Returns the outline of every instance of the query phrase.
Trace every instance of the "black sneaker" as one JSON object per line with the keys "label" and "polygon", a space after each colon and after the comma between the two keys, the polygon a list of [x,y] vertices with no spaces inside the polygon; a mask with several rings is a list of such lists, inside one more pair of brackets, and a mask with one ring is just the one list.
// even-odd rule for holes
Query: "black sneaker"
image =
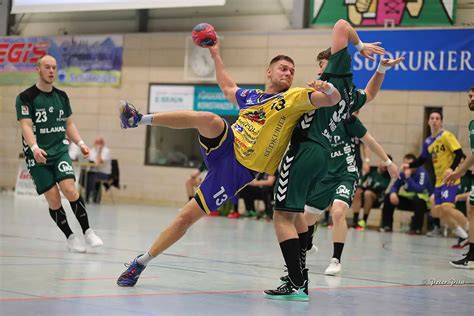
{"label": "black sneaker", "polygon": [[309,272],[308,268],[304,268],[302,271],[304,283],[304,293],[307,295],[309,295],[309,288],[308,290],[309,283],[308,272]]}
{"label": "black sneaker", "polygon": [[293,285],[291,281],[289,281],[280,285],[277,289],[273,290],[264,290],[265,297],[271,299],[283,300],[300,301],[309,301],[309,296],[305,293],[306,281],[303,286],[299,287]]}
{"label": "black sneaker", "polygon": [[[280,281],[283,283],[289,282],[290,278],[289,280],[289,275],[287,274],[285,275],[281,277],[280,276]],[[284,272],[288,273],[288,270],[286,265],[284,265],[285,269],[284,268]]]}
{"label": "black sneaker", "polygon": [[283,275],[285,276],[280,277],[280,281],[283,283],[289,282],[289,280],[290,280],[288,275]]}
{"label": "black sneaker", "polygon": [[450,263],[453,267],[463,269],[474,269],[474,260],[467,255],[464,258],[457,261],[451,261]]}
{"label": "black sneaker", "polygon": [[[307,268],[302,269],[303,279],[305,283],[304,292],[308,295],[309,295],[309,291],[308,288],[309,282],[308,273],[309,269]],[[289,282],[290,282],[290,280],[289,275],[285,275],[279,278],[282,284]],[[286,269],[285,272],[287,271]]]}

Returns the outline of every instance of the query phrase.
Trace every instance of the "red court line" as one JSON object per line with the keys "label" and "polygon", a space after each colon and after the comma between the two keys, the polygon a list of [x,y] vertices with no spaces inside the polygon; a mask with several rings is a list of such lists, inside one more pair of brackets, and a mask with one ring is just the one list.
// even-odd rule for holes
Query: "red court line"
{"label": "red court line", "polygon": [[[88,281],[105,280],[115,280],[118,278],[116,277],[98,277],[96,278],[62,278],[58,280],[63,281]],[[146,277],[140,277],[140,279],[155,279],[160,278],[157,276],[150,276]]]}
{"label": "red court line", "polygon": [[[106,298],[135,297],[159,296],[182,295],[192,295],[217,294],[251,293],[263,292],[263,290],[230,290],[226,291],[212,291],[190,292],[181,292],[159,293],[118,294],[93,295],[91,296],[60,296],[38,297],[16,298],[0,298],[0,301],[31,301],[50,300],[73,299],[83,299]],[[441,285],[437,286],[415,285],[383,285],[377,286],[349,286],[333,288],[311,288],[310,291],[331,291],[344,289],[387,288],[418,288],[422,287],[427,288],[450,288],[453,286],[443,286]],[[468,284],[470,285],[456,285],[456,287],[461,287],[474,288],[474,285]]]}

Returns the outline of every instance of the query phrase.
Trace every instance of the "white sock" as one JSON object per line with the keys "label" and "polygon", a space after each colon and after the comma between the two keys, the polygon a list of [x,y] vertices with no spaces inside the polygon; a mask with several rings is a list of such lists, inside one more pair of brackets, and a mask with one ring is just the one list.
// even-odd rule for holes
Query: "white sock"
{"label": "white sock", "polygon": [[142,265],[145,266],[153,259],[156,258],[149,254],[149,251],[142,256],[137,259],[137,262]]}
{"label": "white sock", "polygon": [[140,125],[152,125],[153,123],[153,114],[149,114],[147,115],[143,115],[138,123]]}
{"label": "white sock", "polygon": [[464,239],[468,238],[468,235],[464,229],[459,226],[458,226],[453,230],[454,234],[455,234],[459,237]]}

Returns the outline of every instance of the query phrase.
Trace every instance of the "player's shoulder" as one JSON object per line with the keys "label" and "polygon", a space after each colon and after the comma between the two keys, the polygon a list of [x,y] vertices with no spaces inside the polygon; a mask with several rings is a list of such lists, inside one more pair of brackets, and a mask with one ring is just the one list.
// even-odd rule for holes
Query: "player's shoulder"
{"label": "player's shoulder", "polygon": [[35,85],[32,86],[24,90],[18,95],[20,99],[24,102],[30,102],[32,101],[39,95],[40,91]]}
{"label": "player's shoulder", "polygon": [[66,99],[69,99],[67,93],[64,91],[53,86],[53,92],[58,94]]}
{"label": "player's shoulder", "polygon": [[441,137],[445,139],[447,139],[451,140],[456,139],[456,137],[452,132],[445,130],[443,130]]}
{"label": "player's shoulder", "polygon": [[303,95],[309,97],[315,90],[311,88],[295,87],[289,89],[282,93],[284,94],[285,99],[293,98],[297,98]]}
{"label": "player's shoulder", "polygon": [[433,141],[433,139],[430,134],[425,140],[424,143],[426,145],[430,145]]}
{"label": "player's shoulder", "polygon": [[285,92],[286,94],[295,93],[310,92],[314,92],[315,90],[311,88],[307,87],[294,87],[289,89]]}

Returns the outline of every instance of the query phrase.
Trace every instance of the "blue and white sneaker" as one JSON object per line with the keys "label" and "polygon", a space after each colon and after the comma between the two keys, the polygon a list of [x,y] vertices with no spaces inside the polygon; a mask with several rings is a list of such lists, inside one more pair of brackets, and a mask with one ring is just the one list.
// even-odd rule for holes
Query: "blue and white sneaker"
{"label": "blue and white sneaker", "polygon": [[144,254],[141,254],[135,258],[130,264],[125,264],[126,267],[128,267],[126,271],[121,274],[120,276],[117,280],[117,285],[118,285],[122,287],[133,287],[137,282],[140,275],[146,267],[146,266],[142,265],[137,262],[137,259],[143,255]]}
{"label": "blue and white sneaker", "polygon": [[140,113],[138,111],[132,104],[127,102],[128,101],[121,100],[119,106],[119,116],[122,129],[133,128],[137,127],[138,123],[141,119],[143,115]]}

